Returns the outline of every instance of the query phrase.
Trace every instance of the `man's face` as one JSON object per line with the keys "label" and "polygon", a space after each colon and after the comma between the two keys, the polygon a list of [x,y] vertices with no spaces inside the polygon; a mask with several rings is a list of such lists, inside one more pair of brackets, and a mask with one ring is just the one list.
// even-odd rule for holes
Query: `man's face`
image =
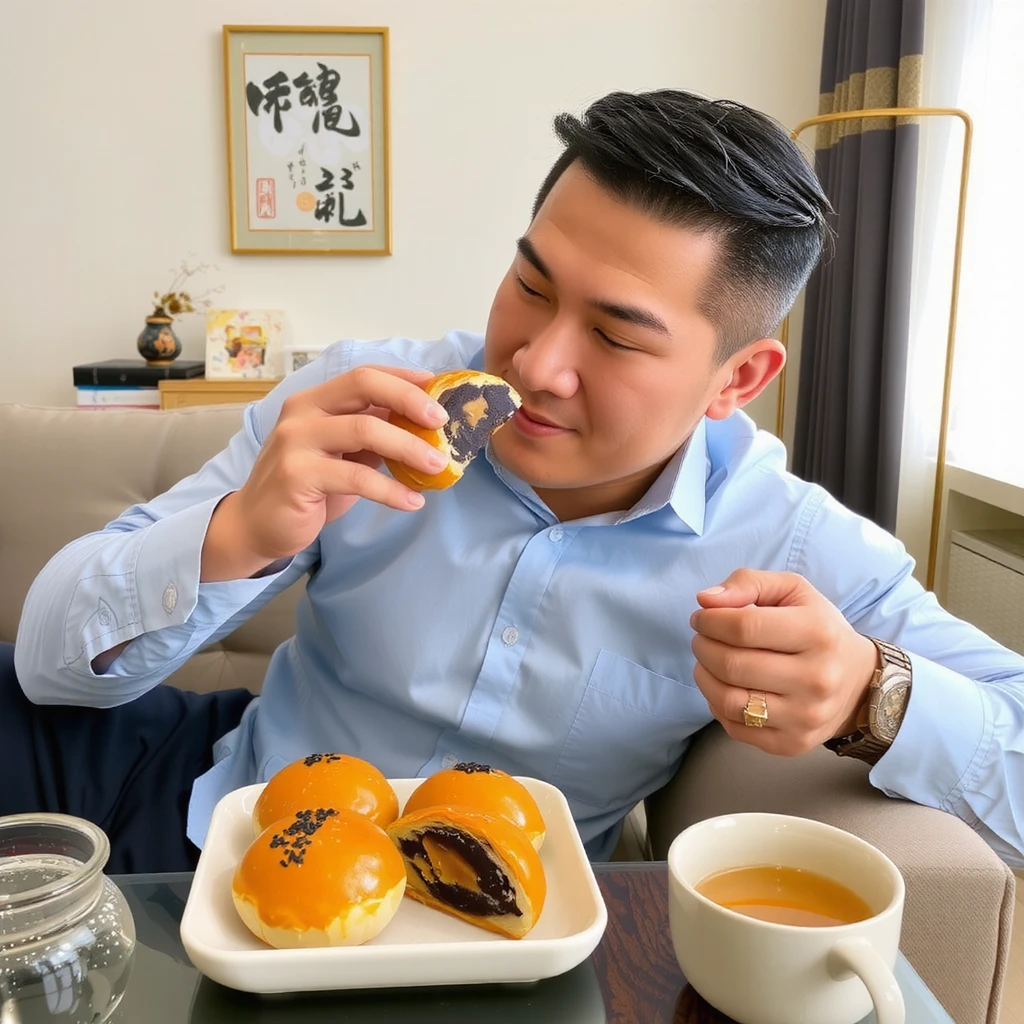
{"label": "man's face", "polygon": [[619,202],[573,164],[559,179],[533,221],[493,301],[486,333],[485,368],[516,387],[524,403],[512,422],[492,437],[498,461],[534,488],[562,520],[630,507],[640,498],[732,377],[731,364],[715,365],[716,329],[698,310],[698,299],[717,253],[714,238],[660,222]]}

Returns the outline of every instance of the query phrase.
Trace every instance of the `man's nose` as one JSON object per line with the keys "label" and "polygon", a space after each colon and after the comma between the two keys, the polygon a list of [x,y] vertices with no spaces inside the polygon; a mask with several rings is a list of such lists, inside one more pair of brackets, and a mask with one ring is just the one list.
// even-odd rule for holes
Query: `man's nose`
{"label": "man's nose", "polygon": [[529,338],[513,355],[513,366],[524,388],[531,393],[547,392],[561,398],[570,398],[580,386],[577,370],[578,342],[569,326],[556,317],[538,333]]}

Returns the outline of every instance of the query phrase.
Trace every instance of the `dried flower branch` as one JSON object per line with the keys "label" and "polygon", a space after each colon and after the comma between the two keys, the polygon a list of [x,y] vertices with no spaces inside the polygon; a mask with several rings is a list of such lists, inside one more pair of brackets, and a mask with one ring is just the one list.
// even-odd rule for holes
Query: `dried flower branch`
{"label": "dried flower branch", "polygon": [[154,305],[153,316],[176,316],[181,314],[207,310],[212,305],[210,297],[223,291],[223,285],[212,287],[198,293],[184,291],[183,287],[188,280],[197,274],[220,270],[216,265],[199,262],[191,263],[184,259],[174,275],[170,285],[166,292],[154,291],[153,296]]}

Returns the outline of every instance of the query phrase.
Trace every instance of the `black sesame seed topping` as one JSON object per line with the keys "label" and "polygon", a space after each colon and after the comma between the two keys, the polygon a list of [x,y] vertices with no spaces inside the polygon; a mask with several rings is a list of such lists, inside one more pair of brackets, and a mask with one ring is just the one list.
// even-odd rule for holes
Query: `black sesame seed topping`
{"label": "black sesame seed topping", "polygon": [[453,770],[462,772],[467,774],[484,773],[492,774],[494,772],[491,766],[474,762],[459,762],[453,766]]}
{"label": "black sesame seed topping", "polygon": [[332,763],[342,760],[342,755],[334,753],[330,754],[316,753],[308,756],[302,761],[305,766],[310,767],[321,762]]}
{"label": "black sesame seed topping", "polygon": [[282,858],[279,862],[281,866],[287,868],[291,863],[300,866],[304,863],[305,850],[311,843],[311,838],[320,828],[328,818],[337,814],[334,808],[319,808],[315,810],[301,810],[296,813],[295,820],[279,833],[275,833],[270,841],[270,849],[282,849]]}

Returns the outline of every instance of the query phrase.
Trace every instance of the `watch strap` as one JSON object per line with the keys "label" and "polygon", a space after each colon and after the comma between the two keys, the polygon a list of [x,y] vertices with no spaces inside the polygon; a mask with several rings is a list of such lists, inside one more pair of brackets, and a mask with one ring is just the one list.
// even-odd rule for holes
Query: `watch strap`
{"label": "watch strap", "polygon": [[[876,736],[868,729],[859,729],[851,734],[826,740],[824,746],[840,756],[851,756],[873,765],[878,762],[891,745],[889,742]],[[882,667],[875,672],[870,688],[877,688],[881,681],[883,672],[887,666],[895,666],[912,676],[912,663],[905,651],[890,642],[868,636],[878,651]]]}
{"label": "watch strap", "polygon": [[912,663],[906,652],[894,644],[874,637],[868,637],[876,647],[883,662],[897,666],[912,674]]}
{"label": "watch strap", "polygon": [[826,740],[824,746],[840,756],[851,756],[867,762],[874,765],[889,748],[890,744],[868,733],[858,732],[847,736]]}

